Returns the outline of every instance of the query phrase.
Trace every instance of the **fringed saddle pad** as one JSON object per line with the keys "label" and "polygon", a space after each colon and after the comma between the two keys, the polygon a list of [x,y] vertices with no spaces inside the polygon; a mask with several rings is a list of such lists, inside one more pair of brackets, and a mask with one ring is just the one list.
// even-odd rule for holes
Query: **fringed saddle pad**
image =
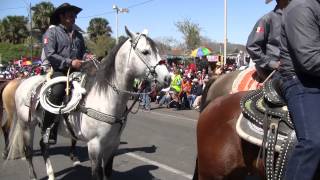
{"label": "fringed saddle pad", "polygon": [[[291,122],[288,110],[283,100],[276,90],[276,85],[278,83],[273,80],[266,82],[262,90],[255,90],[250,92],[244,97],[242,99],[240,103],[243,113],[238,120],[236,129],[240,137],[248,141],[261,147],[266,171],[266,177],[268,180],[281,179],[283,175],[283,171],[285,167],[288,157],[292,150],[296,142],[296,137],[292,122]],[[277,158],[275,161],[275,152],[279,153]]]}
{"label": "fringed saddle pad", "polygon": [[256,81],[253,77],[256,72],[256,69],[253,67],[251,67],[246,69],[242,71],[241,71],[234,81],[232,85],[231,94],[241,91],[255,90],[256,89],[260,87],[260,83]]}

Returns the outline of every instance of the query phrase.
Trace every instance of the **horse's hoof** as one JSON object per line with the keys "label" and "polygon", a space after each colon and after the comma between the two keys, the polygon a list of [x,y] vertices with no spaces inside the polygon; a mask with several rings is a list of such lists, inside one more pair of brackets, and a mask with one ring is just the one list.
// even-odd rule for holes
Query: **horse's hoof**
{"label": "horse's hoof", "polygon": [[80,160],[76,157],[78,156],[70,155],[70,158],[73,162],[73,166],[76,166],[80,164]]}
{"label": "horse's hoof", "polygon": [[73,167],[74,167],[81,164],[79,160],[78,161],[74,161],[73,163]]}
{"label": "horse's hoof", "polygon": [[2,153],[2,157],[5,161],[6,160],[8,156],[8,152],[6,151]]}

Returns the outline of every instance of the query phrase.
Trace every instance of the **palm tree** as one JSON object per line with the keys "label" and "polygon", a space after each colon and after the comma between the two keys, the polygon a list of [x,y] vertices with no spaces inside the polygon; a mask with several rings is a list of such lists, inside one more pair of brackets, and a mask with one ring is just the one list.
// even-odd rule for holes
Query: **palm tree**
{"label": "palm tree", "polygon": [[23,16],[6,16],[2,21],[2,27],[5,31],[3,33],[3,41],[16,44],[21,43],[25,40],[28,35],[28,31],[26,25],[28,22],[27,18]]}
{"label": "palm tree", "polygon": [[87,31],[89,34],[90,40],[95,41],[98,36],[106,36],[110,37],[112,32],[110,25],[109,27],[109,23],[106,19],[102,18],[92,18],[89,23],[89,28],[88,26]]}
{"label": "palm tree", "polygon": [[40,30],[41,34],[44,34],[45,32],[48,28],[50,24],[50,17],[52,13],[54,10],[54,5],[50,2],[42,2],[32,7],[33,12],[34,11],[32,19],[35,26],[35,28]]}
{"label": "palm tree", "polygon": [[0,20],[0,42],[4,42],[5,29],[4,29],[1,19]]}

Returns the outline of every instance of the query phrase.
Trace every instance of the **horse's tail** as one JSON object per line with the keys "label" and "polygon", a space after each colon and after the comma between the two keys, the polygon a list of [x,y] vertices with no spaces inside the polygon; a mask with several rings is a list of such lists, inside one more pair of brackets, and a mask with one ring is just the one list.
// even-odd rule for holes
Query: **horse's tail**
{"label": "horse's tail", "polygon": [[12,129],[11,127],[9,142],[9,151],[7,159],[9,160],[12,159],[16,159],[20,158],[25,157],[24,149],[25,145],[25,143],[23,137],[24,130],[21,124],[21,122],[19,123],[16,117],[17,115],[15,111],[14,115],[13,122],[14,123]]}
{"label": "horse's tail", "polygon": [[10,129],[9,140],[9,151],[7,159],[17,159],[25,156],[24,151],[25,143],[23,139],[23,133],[22,122],[18,122],[17,111],[17,109],[15,105],[15,93],[18,86],[21,82],[21,79],[16,79],[12,81],[10,81],[10,82],[5,89],[2,94],[3,104],[5,108],[6,112],[7,120],[7,124]]}
{"label": "horse's tail", "polygon": [[10,81],[1,92],[1,104],[4,109],[6,113],[5,113],[7,121],[6,120],[5,128],[9,131],[11,127],[13,122],[13,115],[15,111],[15,94],[16,90],[21,82],[21,79],[15,79],[11,81]]}
{"label": "horse's tail", "polygon": [[201,100],[200,105],[200,112],[202,112],[202,111],[207,105],[207,103],[208,105],[210,101],[205,100],[207,99],[207,95],[209,90],[211,86],[216,80],[219,77],[217,76],[214,77],[208,81],[206,85],[204,90],[203,91]]}

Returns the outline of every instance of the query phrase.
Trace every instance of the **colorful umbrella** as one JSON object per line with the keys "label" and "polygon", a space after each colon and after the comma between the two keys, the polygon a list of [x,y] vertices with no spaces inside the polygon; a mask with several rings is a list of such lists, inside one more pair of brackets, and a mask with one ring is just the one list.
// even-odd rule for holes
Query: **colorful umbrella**
{"label": "colorful umbrella", "polygon": [[208,48],[198,48],[194,50],[193,50],[191,54],[192,57],[199,57],[206,56],[212,53],[211,52]]}

